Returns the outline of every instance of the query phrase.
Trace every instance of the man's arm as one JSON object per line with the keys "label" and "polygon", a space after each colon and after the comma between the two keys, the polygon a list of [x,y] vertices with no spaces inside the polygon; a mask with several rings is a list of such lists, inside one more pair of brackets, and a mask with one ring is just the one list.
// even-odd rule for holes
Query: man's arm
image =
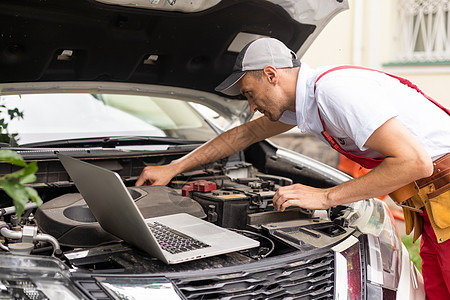
{"label": "man's arm", "polygon": [[272,122],[266,117],[261,117],[252,121],[229,130],[209,141],[195,150],[179,159],[172,161],[170,164],[161,166],[149,166],[145,167],[137,181],[136,186],[148,184],[155,185],[165,185],[176,175],[180,173],[194,168],[201,165],[209,163],[228,156],[234,153],[244,149],[254,143],[286,131],[294,127],[293,125],[289,125],[279,122]]}
{"label": "man's arm", "polygon": [[432,160],[423,147],[405,127],[394,118],[389,120],[381,126],[370,136],[365,145],[370,148],[386,156],[381,164],[365,175],[351,180],[337,186],[330,188],[322,189],[310,187],[298,184],[280,188],[275,195],[273,201],[276,208],[282,211],[290,206],[298,206],[311,209],[326,209],[330,207],[338,205],[387,194],[415,180],[430,176],[433,170]]}

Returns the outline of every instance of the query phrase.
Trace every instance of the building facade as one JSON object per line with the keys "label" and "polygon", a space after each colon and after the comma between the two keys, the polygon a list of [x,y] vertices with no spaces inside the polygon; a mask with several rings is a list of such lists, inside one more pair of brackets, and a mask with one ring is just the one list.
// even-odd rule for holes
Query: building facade
{"label": "building facade", "polygon": [[306,62],[313,67],[324,65],[345,64],[358,65],[382,70],[408,79],[417,85],[427,94],[445,106],[450,108],[450,92],[448,92],[450,84],[450,0],[349,0],[350,9],[337,15],[326,27],[302,58]]}

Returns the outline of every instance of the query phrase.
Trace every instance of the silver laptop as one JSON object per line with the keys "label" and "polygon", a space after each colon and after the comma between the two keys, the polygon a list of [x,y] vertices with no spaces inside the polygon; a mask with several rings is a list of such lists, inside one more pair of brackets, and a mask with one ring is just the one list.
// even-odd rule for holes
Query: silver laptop
{"label": "silver laptop", "polygon": [[[114,172],[61,154],[57,155],[99,223],[103,229],[168,264],[173,264],[251,248],[259,246],[259,242],[227,229],[215,225],[196,217],[183,213],[144,219],[119,175]],[[169,245],[167,239],[178,241],[175,245]]]}

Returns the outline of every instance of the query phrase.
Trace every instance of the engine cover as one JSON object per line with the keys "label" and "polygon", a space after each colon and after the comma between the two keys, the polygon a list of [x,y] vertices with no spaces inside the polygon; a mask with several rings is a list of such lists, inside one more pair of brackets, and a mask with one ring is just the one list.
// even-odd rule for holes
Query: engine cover
{"label": "engine cover", "polygon": [[[113,242],[120,241],[120,239],[105,231],[96,220],[80,193],[71,193],[60,196],[45,203],[36,212],[35,219],[41,231],[55,237],[61,245],[72,247],[91,247]],[[137,206],[145,218],[160,216],[171,214],[184,212],[200,218],[205,218],[206,214],[198,203],[190,198],[182,196],[175,190],[165,186],[146,186],[142,187],[130,187],[128,189]]]}

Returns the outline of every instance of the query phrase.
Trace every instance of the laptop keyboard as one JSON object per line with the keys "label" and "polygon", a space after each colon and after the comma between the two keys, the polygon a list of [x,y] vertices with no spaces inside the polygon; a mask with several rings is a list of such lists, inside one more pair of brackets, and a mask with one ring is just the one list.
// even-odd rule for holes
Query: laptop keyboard
{"label": "laptop keyboard", "polygon": [[147,223],[150,229],[156,238],[161,248],[173,254],[204,248],[210,247],[210,245],[204,243],[189,236],[160,223],[156,222],[152,223]]}

